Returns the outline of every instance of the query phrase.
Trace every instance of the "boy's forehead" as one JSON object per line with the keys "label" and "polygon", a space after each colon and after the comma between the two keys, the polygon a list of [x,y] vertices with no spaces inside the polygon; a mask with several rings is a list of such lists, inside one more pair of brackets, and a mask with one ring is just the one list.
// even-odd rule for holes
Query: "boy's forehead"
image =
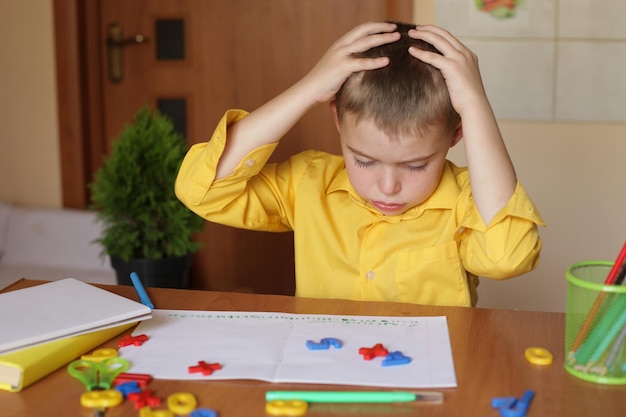
{"label": "boy's forehead", "polygon": [[442,126],[434,124],[415,124],[414,126],[400,127],[394,130],[381,128],[373,118],[361,117],[348,113],[340,122],[341,130],[350,136],[355,135],[356,137],[386,139],[390,142],[409,142],[439,139],[446,140],[445,130]]}
{"label": "boy's forehead", "polygon": [[445,136],[441,134],[442,129],[438,129],[434,126],[426,129],[415,129],[415,133],[410,134],[394,133],[388,133],[377,127],[373,121],[368,119],[356,121],[357,120],[345,120],[341,123],[340,136],[342,144],[352,152],[375,159],[390,159],[406,161],[416,161],[429,158],[434,154],[448,148],[446,145]]}

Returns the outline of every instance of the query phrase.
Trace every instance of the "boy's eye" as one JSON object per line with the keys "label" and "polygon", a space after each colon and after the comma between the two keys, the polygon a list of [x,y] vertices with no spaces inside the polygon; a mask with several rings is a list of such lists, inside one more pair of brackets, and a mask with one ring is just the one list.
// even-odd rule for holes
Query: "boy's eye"
{"label": "boy's eye", "polygon": [[357,167],[364,168],[371,166],[374,164],[374,161],[363,161],[356,158],[354,158],[354,163]]}
{"label": "boy's eye", "polygon": [[417,166],[415,165],[407,165],[407,168],[412,171],[421,171],[425,170],[428,165],[428,163],[423,163],[425,164]]}

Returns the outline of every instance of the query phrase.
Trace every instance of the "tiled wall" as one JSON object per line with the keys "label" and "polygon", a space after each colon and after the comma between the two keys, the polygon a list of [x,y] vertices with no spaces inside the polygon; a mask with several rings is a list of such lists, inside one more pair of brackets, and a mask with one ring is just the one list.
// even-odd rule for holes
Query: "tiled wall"
{"label": "tiled wall", "polygon": [[436,23],[452,32],[478,55],[485,87],[498,118],[512,120],[626,122],[626,0],[526,0],[517,8],[515,17],[499,20],[477,9],[474,0],[435,0]]}

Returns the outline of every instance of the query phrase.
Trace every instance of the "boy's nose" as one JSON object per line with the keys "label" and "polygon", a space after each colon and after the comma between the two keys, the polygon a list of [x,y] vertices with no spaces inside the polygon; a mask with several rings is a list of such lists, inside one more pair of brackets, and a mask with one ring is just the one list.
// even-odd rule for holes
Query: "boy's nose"
{"label": "boy's nose", "polygon": [[401,182],[395,173],[389,171],[384,173],[383,177],[380,179],[379,184],[380,191],[385,195],[389,196],[397,194],[401,189]]}

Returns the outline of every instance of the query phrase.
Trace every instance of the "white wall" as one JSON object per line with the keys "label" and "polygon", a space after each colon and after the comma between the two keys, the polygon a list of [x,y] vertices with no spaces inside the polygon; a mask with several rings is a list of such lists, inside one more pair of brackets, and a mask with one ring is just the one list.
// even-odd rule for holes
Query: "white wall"
{"label": "white wall", "polygon": [[[479,55],[484,77],[487,72],[494,78],[508,76],[516,85],[510,91],[513,103],[493,103],[497,112],[521,119],[543,105],[544,109],[535,120],[515,121],[501,119],[499,123],[520,180],[528,190],[548,225],[540,230],[544,246],[541,261],[536,270],[521,277],[505,281],[482,280],[479,289],[479,306],[554,311],[564,311],[566,307],[566,290],[565,270],[574,262],[599,259],[614,260],[626,239],[626,184],[622,161],[626,155],[626,124],[613,122],[551,121],[571,117],[559,109],[563,103],[558,101],[558,87],[570,81],[567,67],[557,55],[552,58],[558,70],[548,74],[545,85],[538,84],[542,77],[527,77],[495,73],[490,66],[498,61]],[[554,45],[556,40],[573,44],[605,44],[618,49],[626,42],[624,31],[612,32],[613,38],[592,38],[593,32],[581,31],[574,43],[564,29],[558,33],[537,31],[539,38],[511,39],[512,45],[532,42]],[[621,120],[626,120],[626,98],[623,93],[622,82],[608,95],[591,95],[582,103],[573,103],[573,109],[587,108],[585,120],[597,120],[603,117],[602,112],[590,111],[610,105],[620,111]],[[436,16],[435,0],[415,0],[415,22],[429,25],[437,21],[462,21],[462,16]],[[476,47],[492,42],[496,44],[507,42],[502,28],[462,28]],[[552,0],[531,4],[538,7],[549,7],[548,3],[562,14],[551,13],[551,20],[561,16],[560,23],[575,20],[569,7],[591,4],[592,0],[556,0]],[[599,90],[606,87],[606,79],[594,79],[592,75],[607,73],[605,61],[585,62],[585,68],[598,67],[586,79]],[[474,1],[455,0],[438,0],[442,10],[467,13]],[[540,21],[536,24],[554,29],[563,25],[546,21],[547,13],[540,13],[529,17]],[[449,157],[459,164],[464,164],[463,146],[456,146]],[[532,103],[516,103],[524,98],[524,91],[532,90],[538,93],[531,95]],[[595,7],[597,17],[615,23],[609,14],[599,13]],[[506,95],[488,88],[488,93],[499,99]],[[531,54],[526,59],[531,63],[539,63],[538,57]],[[486,87],[504,84],[485,79]],[[488,37],[489,30],[499,30],[494,40]],[[620,0],[610,0],[618,9],[624,5]],[[616,112],[611,112],[605,120],[616,120]],[[576,90],[575,84],[564,90]],[[450,5],[464,6],[463,11]],[[500,62],[509,58],[500,56]],[[594,106],[593,99],[600,102]]]}
{"label": "white wall", "polygon": [[[626,239],[626,182],[622,173],[624,156],[626,156],[626,126],[616,124],[501,122],[500,126],[519,178],[537,205],[548,226],[539,230],[544,245],[539,266],[534,272],[506,281],[493,281],[482,279],[479,289],[479,306],[554,311],[564,311],[566,306],[566,282],[564,274],[567,267],[575,262],[600,259],[614,260]],[[457,163],[464,164],[463,146],[456,146],[449,157]]]}
{"label": "white wall", "polygon": [[[544,243],[542,260],[537,270],[519,278],[501,282],[482,281],[479,306],[555,311],[565,310],[566,285],[564,275],[567,265],[577,261],[593,259],[614,259],[626,237],[626,182],[623,170],[626,153],[626,123],[543,122],[501,121],[501,127],[520,179],[534,199],[548,225],[540,230]],[[0,56],[4,56],[0,70],[0,133],[0,199],[37,206],[60,207],[62,203],[60,174],[51,0],[2,0],[0,4]],[[415,21],[419,23],[434,23],[433,0],[415,0]],[[458,164],[463,162],[462,146],[458,146],[450,155]]]}

